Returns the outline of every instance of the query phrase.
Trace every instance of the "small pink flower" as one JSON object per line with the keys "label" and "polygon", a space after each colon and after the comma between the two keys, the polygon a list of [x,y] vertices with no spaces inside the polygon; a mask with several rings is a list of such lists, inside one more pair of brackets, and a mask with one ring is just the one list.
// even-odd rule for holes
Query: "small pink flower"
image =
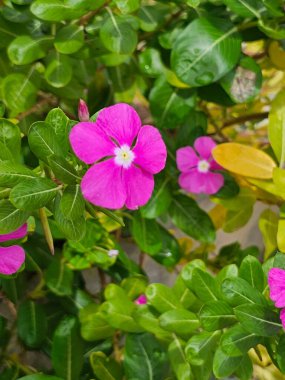
{"label": "small pink flower", "polygon": [[79,100],[78,109],[78,117],[81,122],[84,122],[89,120],[89,112],[87,104],[81,99]]}
{"label": "small pink flower", "polygon": [[88,169],[81,182],[81,187],[84,198],[95,205],[111,209],[119,209],[125,206],[130,209],[135,209],[147,203],[151,196],[154,186],[154,180],[153,175],[161,171],[165,166],[167,154],[166,147],[158,130],[151,125],[141,126],[141,121],[136,111],[127,104],[121,103],[102,109],[99,114],[96,122],[81,122],[74,126],[70,134],[71,145],[78,158],[87,164],[95,164]]}
{"label": "small pink flower", "polygon": [[268,281],[270,293],[270,297],[272,301],[274,301],[276,307],[279,308],[284,308],[281,310],[280,317],[281,321],[284,328],[285,330],[285,270],[278,268],[271,268],[268,275]]}
{"label": "small pink flower", "polygon": [[143,305],[147,303],[147,299],[146,295],[143,294],[141,295],[135,300],[135,304],[139,305]]}
{"label": "small pink flower", "polygon": [[224,177],[219,173],[214,172],[215,170],[219,170],[223,169],[214,160],[211,153],[216,144],[212,138],[203,136],[196,139],[194,145],[195,150],[189,146],[181,148],[177,150],[177,167],[182,173],[179,177],[179,184],[181,188],[189,192],[199,194],[197,193],[215,194],[224,184]]}
{"label": "small pink flower", "polygon": [[[25,260],[25,253],[23,247],[16,245],[8,247],[0,247],[0,273],[6,275],[10,275],[16,273],[21,267]],[[25,224],[19,228],[11,233],[5,234],[0,235],[0,243],[5,242],[11,240],[20,239],[27,235],[27,224]]]}

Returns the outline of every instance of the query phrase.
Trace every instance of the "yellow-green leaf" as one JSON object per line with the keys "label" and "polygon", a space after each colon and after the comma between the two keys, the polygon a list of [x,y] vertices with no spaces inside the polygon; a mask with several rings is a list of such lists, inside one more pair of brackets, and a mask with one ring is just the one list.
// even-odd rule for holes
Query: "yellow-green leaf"
{"label": "yellow-green leaf", "polygon": [[274,160],[268,155],[264,152],[258,149],[237,143],[223,143],[215,147],[212,152],[214,159],[222,166],[226,169],[232,172],[243,176],[248,177],[263,179],[271,179],[273,174],[273,170],[276,166]]}
{"label": "yellow-green leaf", "polygon": [[279,251],[284,252],[285,254],[285,219],[280,219],[278,223],[277,239],[277,243]]}
{"label": "yellow-green leaf", "polygon": [[271,253],[276,249],[277,245],[277,238],[278,220],[278,216],[275,212],[270,209],[266,209],[261,213],[258,224],[260,230],[262,235],[265,248],[265,250],[264,254],[265,258],[268,258]]}
{"label": "yellow-green leaf", "polygon": [[271,144],[275,154],[278,159],[280,163],[281,168],[283,164],[285,159],[285,90],[282,90],[277,96],[272,103],[270,112],[269,117],[269,123],[268,128],[269,140]]}

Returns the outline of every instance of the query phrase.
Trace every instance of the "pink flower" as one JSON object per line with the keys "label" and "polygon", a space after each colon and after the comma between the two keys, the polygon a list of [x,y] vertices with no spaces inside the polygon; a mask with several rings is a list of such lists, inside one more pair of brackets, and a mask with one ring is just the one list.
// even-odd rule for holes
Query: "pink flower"
{"label": "pink flower", "polygon": [[139,305],[143,305],[147,303],[147,297],[143,294],[141,295],[135,300],[135,304]]}
{"label": "pink flower", "polygon": [[81,99],[79,100],[78,109],[78,117],[81,122],[84,122],[89,120],[89,112],[87,104]]}
{"label": "pink flower", "polygon": [[[25,253],[23,247],[16,245],[8,247],[0,247],[0,273],[6,275],[10,275],[16,273],[21,267],[25,260]],[[27,235],[27,224],[23,224],[20,228],[10,233],[0,235],[0,243],[5,242],[11,240],[20,239]]]}
{"label": "pink flower", "polygon": [[194,146],[195,150],[189,146],[181,148],[177,150],[177,167],[182,173],[179,177],[179,184],[181,188],[189,192],[199,194],[197,193],[215,194],[224,184],[224,177],[219,173],[213,172],[216,170],[220,170],[222,169],[214,160],[211,153],[216,144],[212,138],[208,137],[200,137],[195,140]]}
{"label": "pink flower", "polygon": [[161,171],[165,166],[167,154],[166,147],[158,130],[151,125],[141,126],[141,121],[136,111],[129,104],[120,103],[100,111],[96,122],[81,122],[74,126],[70,134],[71,145],[78,158],[87,164],[95,164],[88,169],[81,182],[81,187],[84,198],[95,205],[111,209],[118,209],[125,206],[130,209],[135,209],[147,203],[151,196],[154,186],[154,180],[153,175]]}
{"label": "pink flower", "polygon": [[282,322],[283,327],[285,328],[285,270],[278,268],[272,268],[269,272],[268,277],[268,281],[270,292],[270,297],[272,301],[274,301],[276,307],[279,308],[283,308],[280,314],[280,318]]}

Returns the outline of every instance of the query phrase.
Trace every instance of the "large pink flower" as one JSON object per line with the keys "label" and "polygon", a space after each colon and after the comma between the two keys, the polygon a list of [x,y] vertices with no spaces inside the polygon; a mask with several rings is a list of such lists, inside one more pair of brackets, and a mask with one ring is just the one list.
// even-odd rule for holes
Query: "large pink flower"
{"label": "large pink flower", "polygon": [[199,194],[197,193],[215,194],[224,184],[224,178],[221,173],[216,173],[215,170],[220,170],[222,169],[214,160],[211,153],[216,144],[212,138],[203,136],[196,139],[194,145],[195,150],[189,146],[178,149],[176,153],[177,165],[178,169],[183,173],[179,177],[179,184],[181,188],[189,192]]}
{"label": "large pink flower", "polygon": [[278,268],[271,268],[268,275],[268,281],[270,292],[270,297],[272,301],[274,301],[276,307],[279,308],[283,308],[280,314],[280,318],[282,322],[283,327],[285,328],[285,270]]}
{"label": "large pink flower", "polygon": [[153,175],[161,171],[165,166],[167,154],[166,147],[158,130],[151,125],[141,126],[141,121],[136,111],[127,104],[122,103],[102,109],[99,114],[96,122],[81,122],[75,125],[71,131],[70,136],[71,145],[78,158],[87,164],[95,164],[88,169],[82,180],[81,185],[83,196],[92,203],[105,208],[118,209],[124,206],[130,209],[135,209],[147,203],[153,191],[154,183]]}
{"label": "large pink flower", "polygon": [[[16,245],[8,247],[0,247],[0,273],[6,275],[10,275],[16,273],[21,267],[25,260],[25,253],[23,247]],[[0,235],[0,243],[25,237],[27,233],[27,224],[23,224],[20,228],[10,233]]]}

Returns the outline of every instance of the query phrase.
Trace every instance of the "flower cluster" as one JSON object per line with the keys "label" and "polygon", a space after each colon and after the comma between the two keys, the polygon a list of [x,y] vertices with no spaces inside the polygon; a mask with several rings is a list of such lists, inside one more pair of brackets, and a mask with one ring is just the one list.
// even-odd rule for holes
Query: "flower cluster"
{"label": "flower cluster", "polygon": [[[8,247],[0,247],[0,273],[4,275],[11,275],[17,272],[23,264],[25,260],[25,254],[24,250],[21,246],[17,245],[13,245]],[[10,233],[6,234],[0,234],[0,243],[6,242],[12,240],[21,239],[27,235],[27,224],[23,224],[20,228]]]}

